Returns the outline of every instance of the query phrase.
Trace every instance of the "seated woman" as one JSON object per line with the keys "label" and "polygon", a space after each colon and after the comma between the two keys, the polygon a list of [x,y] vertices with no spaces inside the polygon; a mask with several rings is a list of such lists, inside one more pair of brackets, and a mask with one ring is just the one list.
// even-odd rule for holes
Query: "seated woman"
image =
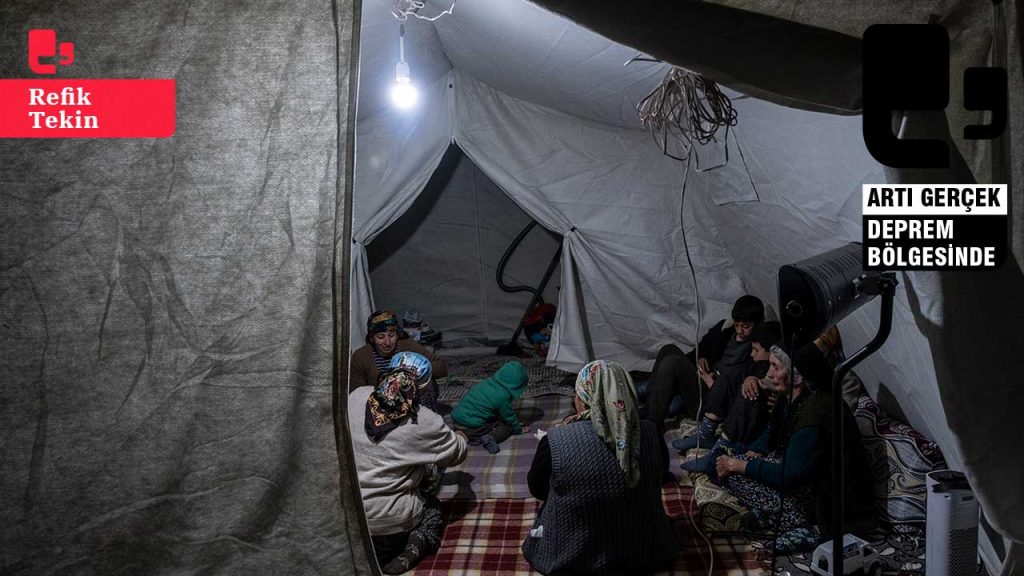
{"label": "seated woman", "polygon": [[533,568],[543,574],[619,573],[640,574],[668,567],[679,552],[678,536],[663,507],[660,481],[668,467],[667,448],[653,423],[639,419],[632,380],[623,367],[614,362],[594,361],[582,368],[576,381],[575,415],[569,417],[566,423],[551,430],[541,441],[528,474],[528,485],[533,496],[544,501],[533,528],[522,547],[524,556]]}
{"label": "seated woman", "polygon": [[352,446],[364,508],[377,559],[385,574],[400,574],[417,565],[423,557],[437,551],[443,532],[443,522],[439,500],[420,489],[430,466],[441,468],[463,462],[467,452],[466,436],[448,428],[440,416],[417,403],[419,391],[413,374],[401,368],[381,374],[377,387],[363,386],[351,392],[348,399],[348,413],[351,429]]}
{"label": "seated woman", "polygon": [[414,352],[427,358],[432,365],[432,378],[441,378],[447,375],[447,365],[442,359],[437,358],[424,347],[407,336],[399,327],[396,315],[388,310],[374,311],[367,320],[367,329],[366,344],[353,352],[350,363],[349,392],[363,386],[372,386],[376,384],[379,374],[388,370],[393,356],[400,352]]}
{"label": "seated woman", "polygon": [[413,352],[399,352],[392,356],[388,369],[392,370],[400,368],[410,372],[414,377],[418,386],[419,404],[435,412],[439,412],[437,406],[439,391],[437,384],[432,375],[432,364],[426,356]]}
{"label": "seated woman", "polygon": [[[821,530],[829,534],[830,491],[829,470],[831,442],[831,403],[828,383],[814,388],[802,372],[815,373],[821,360],[819,350],[812,344],[800,349],[795,356],[778,345],[772,346],[767,380],[778,394],[768,427],[751,446],[718,444],[715,448],[727,453],[717,456],[713,472],[749,511],[743,520],[746,528],[754,531],[771,530],[779,535],[774,542],[775,552],[786,553],[811,548],[823,539]],[[873,519],[868,468],[856,424],[844,404],[845,421],[844,452],[847,532],[863,531],[871,527]]]}

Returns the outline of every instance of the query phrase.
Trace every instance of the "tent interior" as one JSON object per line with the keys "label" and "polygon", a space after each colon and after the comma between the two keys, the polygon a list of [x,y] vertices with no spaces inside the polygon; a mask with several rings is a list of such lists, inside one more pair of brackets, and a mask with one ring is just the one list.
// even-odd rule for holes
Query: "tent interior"
{"label": "tent interior", "polygon": [[[532,297],[529,291],[506,292],[500,288],[495,276],[502,259],[515,237],[524,234],[507,259],[502,278],[506,287],[537,287],[556,255],[559,243],[555,235],[534,224],[524,233],[525,227],[535,223],[453,144],[416,200],[405,213],[367,246],[371,277],[377,308],[418,311],[429,326],[444,327],[439,336],[445,349],[509,342]],[[557,302],[559,260],[555,258],[552,277],[541,294],[541,302]],[[418,278],[417,282],[407,282],[404,278]]]}
{"label": "tent interior", "polygon": [[[377,307],[416,311],[443,336],[438,353],[459,353],[454,344],[504,342],[515,331],[531,295],[501,291],[493,278],[502,253],[529,221],[538,223],[508,263],[505,282],[534,286],[560,254],[543,299],[557,306],[550,344],[535,368],[571,375],[593,359],[613,360],[634,371],[650,371],[659,348],[670,341],[687,350],[747,292],[776,307],[778,267],[861,240],[861,184],[981,182],[1010,184],[1010,254],[1000,269],[980,272],[899,272],[891,333],[883,347],[855,368],[871,398],[939,446],[949,468],[964,471],[984,514],[978,553],[989,574],[1024,571],[1024,468],[1015,454],[1024,441],[1021,338],[1024,288],[1024,86],[1019,2],[893,0],[868,6],[837,0],[713,0],[667,3],[650,0],[458,0],[451,13],[430,21],[410,15],[404,22],[404,54],[419,102],[400,112],[389,102],[401,45],[393,0],[146,3],[103,0],[72,2],[0,1],[0,92],[14,79],[45,81],[174,79],[176,132],[169,138],[0,138],[0,574],[378,574],[350,442],[363,423],[349,421],[345,407],[350,352],[365,342],[367,317]],[[939,22],[951,33],[950,101],[945,113],[899,113],[905,138],[933,135],[949,141],[954,164],[947,170],[894,169],[879,164],[865,147],[862,131],[861,37],[870,24]],[[674,159],[642,123],[636,108],[675,66],[716,81],[736,112],[736,124],[688,154],[672,140]],[[1008,70],[1009,122],[996,142],[963,139],[964,125],[983,123],[984,112],[965,108],[962,69],[998,65]],[[74,62],[45,79],[28,67],[29,30],[50,29],[75,47]],[[839,323],[847,353],[867,343],[879,326],[878,298]],[[417,16],[439,14],[452,0],[425,0]],[[707,573],[699,533],[691,573]]]}
{"label": "tent interior", "polygon": [[[682,159],[669,157],[640,119],[636,106],[657,86],[671,66],[649,58],[629,62],[640,53],[526,1],[464,2],[437,19],[395,19],[391,2],[376,0],[363,4],[354,209],[352,348],[362,344],[366,328],[358,321],[375,308],[415,309],[453,341],[497,341],[511,333],[530,295],[502,295],[493,280],[494,262],[529,217],[560,237],[564,248],[556,293],[547,295],[559,308],[546,363],[571,372],[594,358],[615,360],[632,370],[650,370],[659,347],[672,341],[685,349],[728,312],[735,297],[750,292],[775,307],[779,267],[861,239],[861,184],[894,181],[864,147],[860,116],[795,109],[725,88],[738,115],[736,126]],[[951,468],[963,469],[964,457],[939,390],[932,348],[920,322],[921,283],[909,272],[897,294],[892,333],[883,347],[856,368],[870,395],[887,410],[939,444]],[[420,95],[410,110],[393,108],[387,96],[399,57],[399,23],[404,26],[404,55]],[[877,331],[881,304],[877,300],[839,324],[848,352],[861,348]],[[432,190],[427,201],[415,200],[451,143],[466,153],[441,191]],[[540,278],[553,245],[529,247],[531,265],[518,276],[529,285]],[[996,572],[1006,548],[990,527],[981,548],[989,570]],[[426,6],[422,13],[437,15],[448,2]]]}

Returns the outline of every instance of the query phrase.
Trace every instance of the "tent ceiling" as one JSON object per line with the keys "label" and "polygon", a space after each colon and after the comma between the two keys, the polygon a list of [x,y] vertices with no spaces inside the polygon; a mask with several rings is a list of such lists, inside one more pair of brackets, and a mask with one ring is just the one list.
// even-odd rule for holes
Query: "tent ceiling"
{"label": "tent ceiling", "polygon": [[[444,57],[457,69],[508,95],[588,119],[619,126],[640,128],[635,107],[662,78],[667,68],[665,64],[638,62],[624,67],[625,62],[637,54],[636,50],[613,42],[524,0],[498,0],[476,1],[460,0],[452,14],[441,18],[434,23],[411,19],[406,24],[407,39],[418,39],[436,31]],[[368,113],[363,104],[368,102],[371,110],[386,102],[384,87],[392,80],[398,47],[397,21],[390,13],[391,1],[371,0],[364,4],[362,95],[360,117]],[[409,47],[421,50],[425,42],[407,42],[407,56],[415,76],[430,82],[443,72],[435,54],[414,54]],[[430,0],[425,10],[438,8],[440,0]],[[394,27],[394,34],[380,34],[386,27]]]}

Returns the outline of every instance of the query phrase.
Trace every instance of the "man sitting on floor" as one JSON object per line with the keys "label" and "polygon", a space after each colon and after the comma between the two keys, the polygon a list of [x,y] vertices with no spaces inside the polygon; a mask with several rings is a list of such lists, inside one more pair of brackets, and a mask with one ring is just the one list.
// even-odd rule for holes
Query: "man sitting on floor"
{"label": "man sitting on floor", "polygon": [[751,361],[749,337],[755,327],[764,321],[764,305],[760,299],[751,295],[743,295],[735,303],[731,315],[732,325],[727,327],[725,318],[711,328],[701,340],[697,349],[699,357],[692,350],[688,355],[674,344],[667,344],[659,351],[651,376],[650,390],[647,400],[647,419],[651,421],[662,431],[669,406],[674,396],[681,395],[684,401],[685,414],[696,418],[698,404],[707,387],[712,387],[716,374],[733,367],[748,368]]}
{"label": "man sitting on floor", "polygon": [[[696,434],[675,440],[672,446],[682,452],[698,447],[710,448],[715,442],[719,425],[725,420],[725,433],[733,441],[747,443],[752,442],[766,426],[769,414],[767,392],[760,391],[751,398],[744,397],[741,392],[744,383],[756,383],[766,375],[769,366],[770,348],[781,340],[781,328],[778,322],[767,322],[757,327],[749,338],[751,346],[751,362],[746,367],[740,366],[729,367],[717,378],[705,401],[705,409]],[[686,460],[681,466],[684,470],[695,471],[705,468],[698,461]]]}

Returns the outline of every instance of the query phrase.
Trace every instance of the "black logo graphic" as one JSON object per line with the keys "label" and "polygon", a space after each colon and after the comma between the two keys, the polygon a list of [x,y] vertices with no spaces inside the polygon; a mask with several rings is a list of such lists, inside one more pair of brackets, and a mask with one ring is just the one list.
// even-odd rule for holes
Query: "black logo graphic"
{"label": "black logo graphic", "polygon": [[[950,53],[948,32],[942,26],[934,24],[875,24],[865,31],[863,41],[863,137],[868,150],[876,160],[888,166],[898,168],[949,168],[949,150],[946,142],[934,139],[898,139],[892,124],[892,112],[897,111],[943,111],[949,103]],[[1006,129],[1008,103],[1006,70],[1002,68],[971,67],[964,71],[964,107],[969,110],[990,110],[991,123],[965,126],[964,139],[994,139]]]}

